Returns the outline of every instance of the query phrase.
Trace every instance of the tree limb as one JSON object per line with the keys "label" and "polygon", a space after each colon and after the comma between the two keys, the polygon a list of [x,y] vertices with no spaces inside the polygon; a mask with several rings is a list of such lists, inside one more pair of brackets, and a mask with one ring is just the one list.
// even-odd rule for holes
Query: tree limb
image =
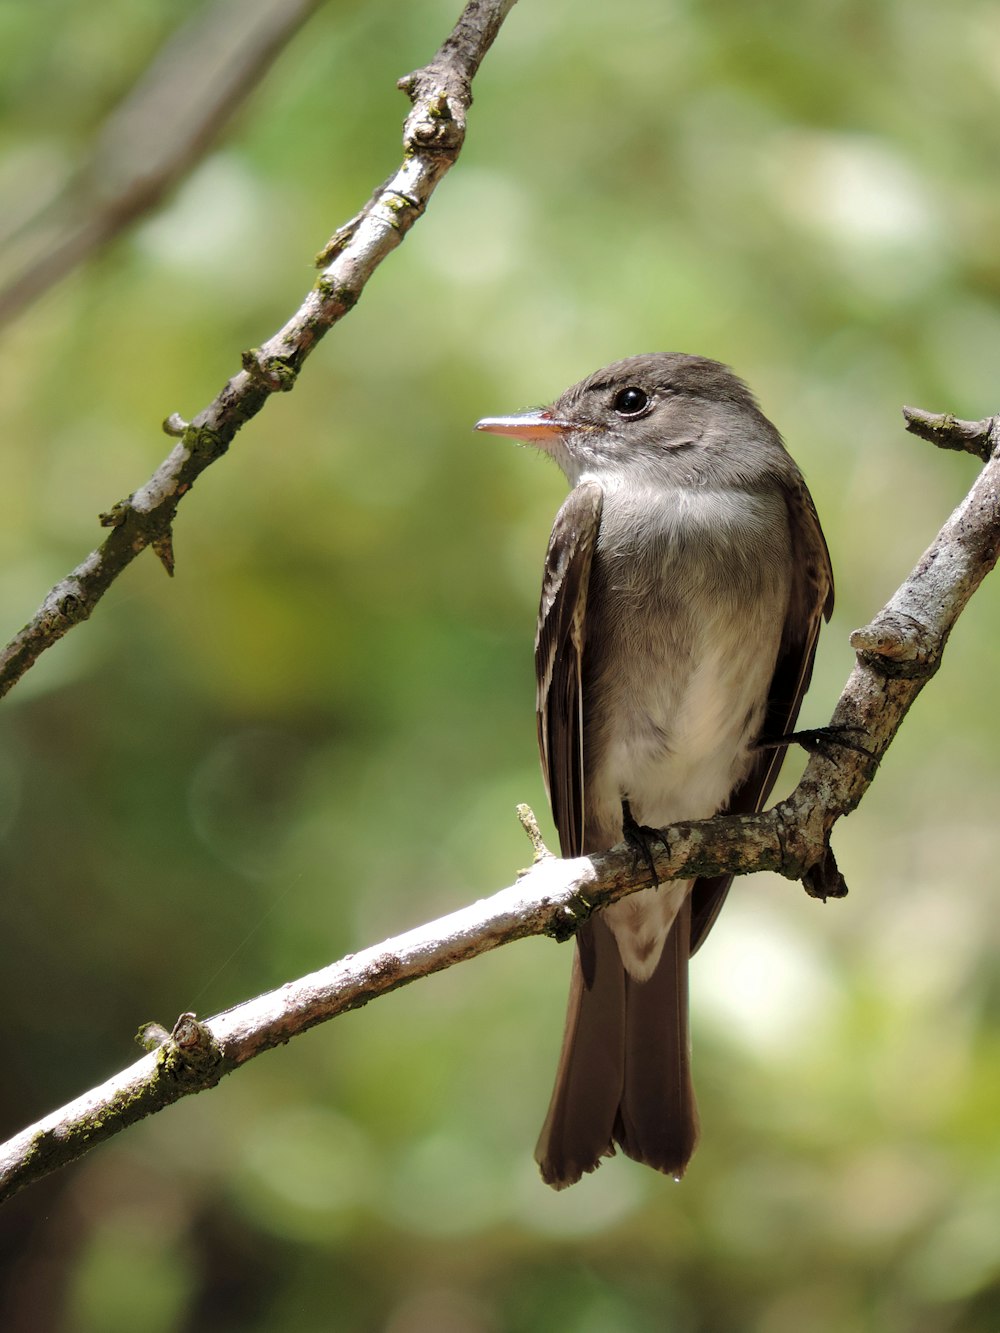
{"label": "tree limb", "polygon": [[338,230],[317,258],[320,276],[293,317],[265,343],[242,354],[243,368],[189,424],[174,413],[163,425],[167,433],[178,437],[178,442],[147,483],[101,516],[101,524],[111,530],[105,541],[50,591],[33,618],[0,653],[0,696],[5,695],[48,647],[88,617],[116,577],[146,547],[151,545],[170,574],[173,567],[171,528],[179,504],[202,471],[226,452],[239,429],[260,411],[273,393],[291,391],[303,362],[324,334],[355,305],[374,270],[400,243],[422,212],[439,180],[456,160],[464,140],[472,78],[515,0],[470,0],[453,30],[429,65],[398,81],[413,103],[403,134],[404,158],[396,174],[378,188],[360,213]]}
{"label": "tree limb", "polygon": [[[201,1022],[183,1014],[170,1034],[150,1023],[141,1036],[157,1049],[121,1073],[22,1132],[0,1148],[0,1200],[77,1157],[130,1124],[184,1096],[209,1087],[254,1056],[315,1025],[417,979],[531,934],[567,939],[592,912],[650,883],[647,864],[623,844],[601,855],[561,861],[547,851],[530,810],[521,806],[518,813],[534,848],[534,864],[501,892]],[[837,820],[857,807],[911,704],[936,670],[954,622],[1000,554],[1000,418],[972,424],[910,412],[911,429],[950,449],[957,446],[989,457],[978,478],[907,579],[869,625],[850,636],[858,658],[826,730],[815,733],[805,773],[792,795],[765,813],[682,822],[669,827],[653,866],[660,880],[768,870],[802,881],[813,897],[841,896],[846,890],[829,846],[830,831]]]}
{"label": "tree limb", "polygon": [[207,152],[228,120],[259,83],[263,75],[321,0],[217,0],[205,10],[200,10],[169,39],[125,99],[99,128],[90,161],[39,207],[18,219],[0,239],[4,269],[17,275],[0,284],[0,326],[13,319],[44,292],[156,206]]}

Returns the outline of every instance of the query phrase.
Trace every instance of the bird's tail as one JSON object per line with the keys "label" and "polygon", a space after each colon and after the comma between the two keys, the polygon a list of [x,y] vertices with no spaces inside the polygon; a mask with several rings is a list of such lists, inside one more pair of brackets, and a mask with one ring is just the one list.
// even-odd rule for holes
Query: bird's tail
{"label": "bird's tail", "polygon": [[578,931],[565,1034],[552,1099],[535,1153],[544,1180],[558,1190],[576,1182],[619,1146],[629,1156],[675,1178],[682,1176],[697,1143],[699,1123],[691,1076],[688,1022],[688,966],[691,918],[689,897],[678,913],[655,971],[647,981],[637,981],[625,972],[613,934],[599,914]]}

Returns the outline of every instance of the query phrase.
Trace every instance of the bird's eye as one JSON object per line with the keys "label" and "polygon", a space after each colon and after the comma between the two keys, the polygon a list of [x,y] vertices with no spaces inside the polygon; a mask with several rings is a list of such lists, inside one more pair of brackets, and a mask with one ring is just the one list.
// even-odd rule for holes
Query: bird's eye
{"label": "bird's eye", "polygon": [[631,386],[623,389],[617,393],[613,401],[613,409],[618,415],[628,418],[637,417],[646,411],[650,404],[649,396],[642,388]]}

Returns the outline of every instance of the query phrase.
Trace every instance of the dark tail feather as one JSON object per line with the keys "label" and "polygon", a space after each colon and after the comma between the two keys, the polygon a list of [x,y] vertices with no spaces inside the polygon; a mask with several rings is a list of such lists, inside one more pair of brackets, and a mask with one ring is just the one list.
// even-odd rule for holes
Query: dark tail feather
{"label": "dark tail feather", "polygon": [[698,1120],[691,1079],[688,1034],[687,968],[690,934],[690,901],[683,907],[665,945],[662,958],[650,981],[641,983],[627,977],[613,935],[598,915],[579,931],[563,1045],[552,1099],[535,1153],[544,1181],[560,1190],[597,1168],[603,1156],[613,1155],[616,1140],[626,1154],[674,1177],[682,1174],[698,1140]]}
{"label": "dark tail feather", "polygon": [[645,983],[626,976],[624,1086],[614,1137],[628,1156],[676,1178],[682,1176],[695,1149],[700,1129],[691,1073],[688,1007],[688,963],[690,950],[691,904],[690,895],[677,915],[654,975]]}
{"label": "dark tail feather", "polygon": [[625,974],[614,938],[603,921],[595,917],[578,931],[564,1037],[552,1099],[535,1153],[544,1180],[558,1190],[578,1181],[583,1173],[595,1170],[603,1156],[613,1154],[612,1136],[624,1079],[625,1021]]}

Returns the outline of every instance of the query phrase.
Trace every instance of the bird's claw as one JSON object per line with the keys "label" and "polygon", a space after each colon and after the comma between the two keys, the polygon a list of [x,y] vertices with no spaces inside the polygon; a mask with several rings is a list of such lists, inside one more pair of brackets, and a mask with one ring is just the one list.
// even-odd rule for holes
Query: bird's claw
{"label": "bird's claw", "polygon": [[622,828],[623,838],[637,856],[644,861],[649,871],[654,887],[658,886],[660,882],[655,868],[655,864],[650,844],[656,840],[661,843],[665,851],[669,852],[669,845],[661,830],[638,823],[632,814],[627,797],[622,802]]}
{"label": "bird's claw", "polygon": [[773,739],[761,739],[755,744],[757,749],[776,749],[792,744],[798,744],[810,754],[819,753],[827,755],[836,748],[847,749],[871,759],[877,758],[861,741],[848,739],[851,735],[865,737],[866,733],[863,728],[837,724],[793,732]]}

